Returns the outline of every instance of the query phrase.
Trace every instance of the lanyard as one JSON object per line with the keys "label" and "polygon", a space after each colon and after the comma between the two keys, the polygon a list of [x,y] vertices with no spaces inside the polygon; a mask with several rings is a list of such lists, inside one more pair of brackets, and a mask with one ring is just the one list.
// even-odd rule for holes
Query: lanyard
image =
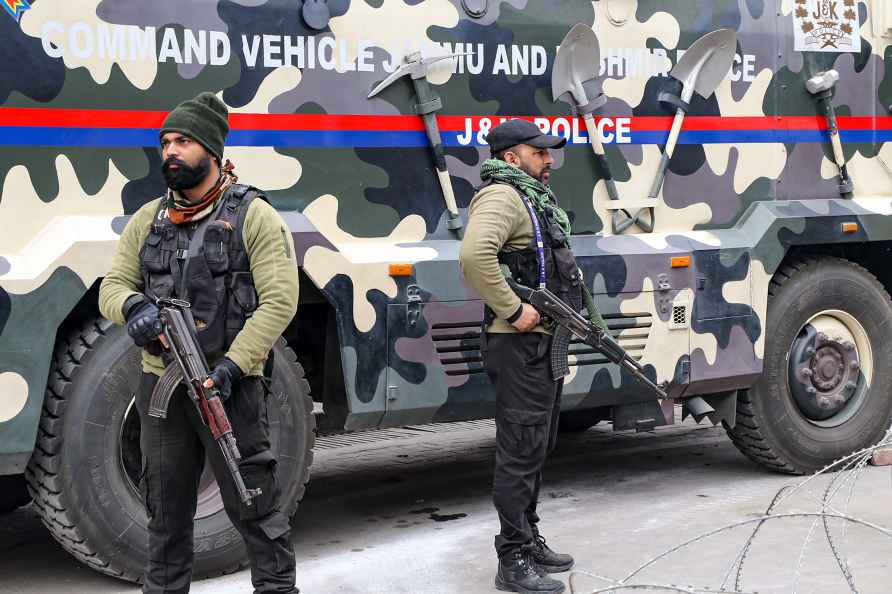
{"label": "lanyard", "polygon": [[544,244],[540,222],[528,197],[521,192],[518,192],[531,217],[535,237],[539,267],[539,273],[538,277],[539,285],[539,289],[546,289],[546,270]]}

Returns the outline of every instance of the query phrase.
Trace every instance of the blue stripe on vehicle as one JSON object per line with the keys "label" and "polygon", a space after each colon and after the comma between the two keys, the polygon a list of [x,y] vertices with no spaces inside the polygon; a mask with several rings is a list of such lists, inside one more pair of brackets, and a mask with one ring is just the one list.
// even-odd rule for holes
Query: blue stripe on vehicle
{"label": "blue stripe on vehicle", "polygon": [[[373,148],[425,147],[429,144],[426,133],[419,131],[279,130],[232,130],[227,140],[227,146],[264,146],[306,148],[368,147]],[[0,127],[0,145],[13,146],[158,147],[157,129],[38,127]],[[682,131],[679,144],[815,143],[828,141],[827,131],[778,129],[760,130],[702,130]],[[892,130],[845,130],[840,133],[843,142],[871,143],[892,141]],[[631,144],[647,145],[664,144],[668,137],[668,131],[631,131]],[[441,132],[445,146],[464,146],[459,140],[463,132]],[[587,136],[581,135],[571,141],[577,145],[587,144]]]}

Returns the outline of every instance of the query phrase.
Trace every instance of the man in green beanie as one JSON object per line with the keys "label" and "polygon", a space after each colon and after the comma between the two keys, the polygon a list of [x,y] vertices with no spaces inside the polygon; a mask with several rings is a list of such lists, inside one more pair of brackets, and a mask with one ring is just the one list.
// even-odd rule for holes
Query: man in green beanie
{"label": "man in green beanie", "polygon": [[[169,189],[166,195],[143,206],[131,217],[122,234],[111,267],[100,288],[100,310],[105,317],[126,327],[135,344],[142,348],[142,379],[135,403],[140,417],[144,477],[140,485],[148,517],[148,559],[142,591],[148,594],[184,594],[190,590],[193,558],[193,520],[197,506],[197,490],[206,454],[217,479],[227,513],[247,545],[255,594],[295,593],[295,558],[289,536],[289,520],[280,508],[275,455],[271,452],[266,406],[271,348],[297,312],[298,278],[291,234],[283,220],[258,189],[237,183],[231,162],[222,160],[228,128],[228,108],[213,93],[203,93],[177,106],[165,119],[159,135],[163,162],[161,170]],[[219,389],[242,455],[239,467],[247,488],[261,490],[248,507],[242,504],[219,450],[181,383],[171,399],[166,419],[147,416],[150,395],[164,369],[157,299],[176,298],[191,302],[199,342],[213,370],[204,385]]]}
{"label": "man in green beanie", "polygon": [[[492,129],[486,137],[493,157],[484,162],[480,174],[484,183],[469,205],[469,218],[459,256],[465,280],[485,300],[485,326],[481,348],[484,367],[496,391],[496,448],[492,498],[502,527],[494,542],[499,561],[494,585],[500,590],[527,593],[559,594],[566,586],[546,574],[567,571],[574,565],[571,555],[557,553],[548,547],[538,528],[537,502],[546,456],[555,447],[563,377],[567,374],[566,348],[555,348],[556,343],[568,344],[569,335],[560,330],[553,337],[532,305],[522,302],[505,281],[505,269],[519,283],[533,288],[546,287],[577,310],[582,310],[581,276],[569,246],[570,222],[567,213],[559,207],[548,184],[553,159],[548,149],[564,147],[566,139],[544,134],[531,121],[512,119]],[[552,353],[564,353],[561,361]]]}

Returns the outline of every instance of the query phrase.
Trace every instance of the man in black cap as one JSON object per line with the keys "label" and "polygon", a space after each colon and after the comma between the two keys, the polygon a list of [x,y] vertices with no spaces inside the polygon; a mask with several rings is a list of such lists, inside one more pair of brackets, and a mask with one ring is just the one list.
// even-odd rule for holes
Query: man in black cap
{"label": "man in black cap", "polygon": [[522,302],[504,280],[507,272],[520,283],[532,287],[544,286],[581,309],[580,275],[568,243],[570,228],[568,214],[559,207],[548,185],[553,158],[548,150],[564,147],[566,139],[541,133],[538,127],[527,120],[510,120],[492,129],[486,138],[493,156],[482,165],[481,178],[484,182],[470,204],[468,222],[460,252],[461,267],[468,284],[486,301],[482,351],[484,366],[496,392],[496,446],[493,497],[502,528],[494,540],[499,562],[494,584],[501,591],[556,594],[564,590],[564,584],[545,575],[569,570],[573,564],[572,556],[552,552],[538,530],[537,500],[546,456],[555,446],[563,376],[556,377],[551,355],[554,339],[549,329],[541,324],[539,314],[530,304]]}
{"label": "man in black cap", "polygon": [[[275,456],[271,450],[266,407],[271,348],[297,312],[298,279],[291,234],[283,220],[258,189],[238,183],[230,162],[221,160],[228,128],[228,108],[212,93],[203,93],[177,106],[165,119],[159,135],[163,175],[169,189],[166,195],[143,206],[131,217],[121,235],[111,268],[100,287],[100,310],[105,317],[125,326],[137,346],[142,347],[142,378],[135,402],[141,425],[140,441],[144,464],[140,487],[148,515],[148,559],[142,587],[145,594],[186,594],[190,588],[193,559],[193,520],[196,511],[199,480],[207,454],[221,491],[225,511],[246,542],[251,563],[251,575],[256,594],[295,594],[295,559],[289,536],[289,519],[280,509]],[[204,386],[218,387],[242,457],[239,467],[247,488],[262,491],[249,505],[242,504],[219,450],[181,383],[170,400],[166,419],[148,416],[149,399],[165,367],[159,336],[162,328],[156,303],[159,298],[179,298],[190,302],[200,344],[213,371]]]}

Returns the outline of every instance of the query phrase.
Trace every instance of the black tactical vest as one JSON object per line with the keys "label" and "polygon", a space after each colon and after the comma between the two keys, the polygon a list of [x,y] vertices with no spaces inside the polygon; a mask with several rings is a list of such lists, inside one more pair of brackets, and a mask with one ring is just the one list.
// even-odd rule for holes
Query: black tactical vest
{"label": "black tactical vest", "polygon": [[[510,251],[503,251],[498,254],[498,261],[507,266],[513,278],[519,283],[531,288],[539,288],[540,257],[535,232],[537,222],[541,232],[545,264],[545,287],[578,312],[583,309],[582,288],[582,278],[574,256],[569,246],[569,239],[557,223],[548,212],[541,212],[517,189],[512,186],[530,216],[534,231],[534,238],[527,247],[520,250]],[[568,362],[568,351],[571,338],[570,332],[565,328],[555,327],[550,350],[550,357],[552,376],[555,381],[561,380],[570,373]],[[485,310],[484,326],[488,326],[495,318],[494,312],[487,306]]]}
{"label": "black tactical vest", "polygon": [[209,361],[219,357],[226,351],[257,307],[258,301],[243,238],[244,221],[250,204],[256,198],[265,199],[256,188],[234,183],[216,203],[214,212],[193,224],[174,225],[167,216],[167,198],[162,199],[139,257],[146,294],[153,299],[172,297],[189,301],[196,324],[199,342]]}
{"label": "black tactical vest", "polygon": [[[528,212],[537,217],[544,245],[546,287],[558,297],[570,305],[577,311],[582,310],[582,293],[580,273],[574,256],[569,246],[569,241],[558,224],[551,217],[549,213],[544,213],[534,208],[530,209],[529,199],[512,186]],[[506,265],[515,281],[531,288],[537,288],[539,284],[539,259],[535,234],[533,239],[527,247],[519,250],[499,252],[497,261]],[[491,322],[492,313],[487,310],[487,323]]]}

